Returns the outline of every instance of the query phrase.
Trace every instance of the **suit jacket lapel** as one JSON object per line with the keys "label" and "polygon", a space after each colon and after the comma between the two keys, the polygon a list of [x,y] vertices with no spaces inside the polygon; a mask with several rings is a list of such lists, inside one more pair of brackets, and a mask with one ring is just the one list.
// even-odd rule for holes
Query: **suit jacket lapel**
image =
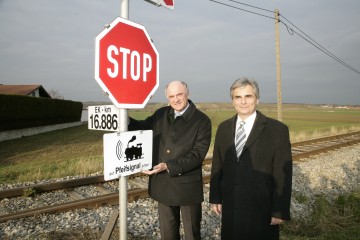
{"label": "suit jacket lapel", "polygon": [[230,132],[229,136],[231,136],[230,142],[231,140],[231,145],[232,151],[236,159],[237,157],[237,156],[235,144],[236,124],[237,118],[237,114],[232,118],[231,122],[231,126],[229,126]]}
{"label": "suit jacket lapel", "polygon": [[257,115],[253,126],[251,130],[250,134],[245,144],[244,149],[244,150],[248,148],[259,136],[265,127],[266,123],[266,118],[261,112],[257,111]]}

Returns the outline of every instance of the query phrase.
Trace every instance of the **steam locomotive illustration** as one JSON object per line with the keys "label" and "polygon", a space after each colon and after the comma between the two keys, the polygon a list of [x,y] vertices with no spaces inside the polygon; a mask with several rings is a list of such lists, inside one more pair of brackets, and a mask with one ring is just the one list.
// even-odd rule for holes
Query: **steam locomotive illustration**
{"label": "steam locomotive illustration", "polygon": [[125,154],[126,158],[127,161],[134,160],[142,158],[143,153],[142,150],[142,143],[139,143],[135,146],[133,146],[129,147],[129,144],[137,139],[135,135],[129,141],[125,150]]}

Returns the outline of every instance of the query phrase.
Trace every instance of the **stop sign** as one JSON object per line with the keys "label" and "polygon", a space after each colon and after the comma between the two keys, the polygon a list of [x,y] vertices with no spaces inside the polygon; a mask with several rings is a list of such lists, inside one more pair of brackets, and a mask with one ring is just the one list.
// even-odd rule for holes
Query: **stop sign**
{"label": "stop sign", "polygon": [[159,55],[146,30],[143,26],[122,18],[118,17],[111,23],[96,37],[95,62],[95,79],[101,87],[103,91],[107,93],[113,104],[118,108],[143,108],[157,89],[159,84]]}

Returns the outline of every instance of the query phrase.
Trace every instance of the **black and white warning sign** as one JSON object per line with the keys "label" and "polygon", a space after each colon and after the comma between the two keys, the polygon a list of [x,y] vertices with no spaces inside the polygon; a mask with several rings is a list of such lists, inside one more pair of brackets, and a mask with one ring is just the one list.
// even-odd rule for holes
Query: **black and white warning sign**
{"label": "black and white warning sign", "polygon": [[152,162],[153,130],[146,130],[144,131],[129,131],[125,132],[104,134],[103,138],[104,142],[104,178],[106,181],[115,179],[121,176],[125,176],[137,173],[152,168]]}

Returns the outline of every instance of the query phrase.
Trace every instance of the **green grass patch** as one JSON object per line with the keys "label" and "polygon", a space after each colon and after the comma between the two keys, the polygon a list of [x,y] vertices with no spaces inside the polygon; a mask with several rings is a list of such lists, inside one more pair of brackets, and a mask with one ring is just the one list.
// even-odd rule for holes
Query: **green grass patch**
{"label": "green grass patch", "polygon": [[83,125],[60,130],[54,131],[37,135],[9,141],[0,142],[0,154],[2,157],[0,161],[0,184],[5,183],[9,183],[38,180],[84,174],[90,174],[96,172],[101,171],[103,167],[103,147],[102,140],[104,132],[98,131],[91,131],[87,129],[87,125]]}
{"label": "green grass patch", "polygon": [[330,240],[342,240],[359,239],[360,233],[360,192],[358,191],[351,194],[339,196],[334,202],[330,202],[320,195],[316,200],[313,213],[306,219],[300,220],[293,220],[281,226],[281,240],[290,239],[304,240],[307,239]]}

